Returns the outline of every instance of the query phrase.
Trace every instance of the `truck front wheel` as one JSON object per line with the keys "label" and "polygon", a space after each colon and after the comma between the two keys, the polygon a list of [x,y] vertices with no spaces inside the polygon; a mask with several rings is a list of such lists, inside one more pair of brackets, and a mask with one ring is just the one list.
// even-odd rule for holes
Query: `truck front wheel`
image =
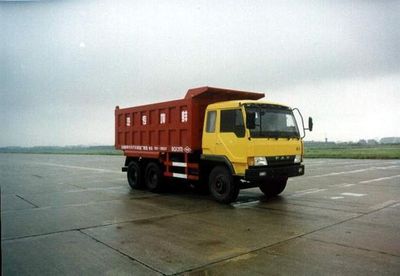
{"label": "truck front wheel", "polygon": [[239,193],[239,187],[238,183],[234,179],[234,178],[227,168],[223,166],[216,166],[211,172],[209,178],[209,189],[212,195],[218,202],[225,203],[230,203],[236,200]]}
{"label": "truck front wheel", "polygon": [[147,188],[152,192],[157,192],[161,191],[162,187],[162,171],[159,165],[153,162],[151,162],[147,165],[145,173],[145,180]]}
{"label": "truck front wheel", "polygon": [[131,161],[128,166],[127,171],[127,176],[128,182],[131,188],[133,189],[137,189],[142,188],[143,184],[142,177],[141,169],[139,165],[136,161]]}
{"label": "truck front wheel", "polygon": [[281,177],[272,179],[266,181],[258,184],[260,189],[266,196],[271,197],[276,196],[281,193],[285,189],[287,182],[288,177]]}

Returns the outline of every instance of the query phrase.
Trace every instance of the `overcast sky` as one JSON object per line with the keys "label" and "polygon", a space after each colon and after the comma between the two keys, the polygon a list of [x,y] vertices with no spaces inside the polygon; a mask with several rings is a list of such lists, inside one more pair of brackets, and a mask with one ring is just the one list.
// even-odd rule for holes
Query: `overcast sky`
{"label": "overcast sky", "polygon": [[313,116],[316,130],[307,135],[307,140],[358,140],[362,138],[377,138],[400,135],[400,1],[189,1],[52,1],[44,3],[0,3],[0,146],[12,146],[114,144],[114,109],[116,105],[124,107],[180,98],[184,96],[188,88],[203,86],[225,87],[234,89],[265,92],[268,100],[284,103],[301,109],[304,116]]}

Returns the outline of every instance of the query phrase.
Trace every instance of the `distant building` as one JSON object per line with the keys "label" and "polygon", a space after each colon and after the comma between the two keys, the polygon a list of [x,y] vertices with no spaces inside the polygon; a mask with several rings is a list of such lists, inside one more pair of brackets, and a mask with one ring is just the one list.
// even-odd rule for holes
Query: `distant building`
{"label": "distant building", "polygon": [[374,139],[368,139],[367,142],[368,145],[375,145],[379,144],[378,141],[377,141]]}
{"label": "distant building", "polygon": [[380,138],[380,143],[383,144],[396,144],[400,143],[400,137],[385,137],[381,139]]}

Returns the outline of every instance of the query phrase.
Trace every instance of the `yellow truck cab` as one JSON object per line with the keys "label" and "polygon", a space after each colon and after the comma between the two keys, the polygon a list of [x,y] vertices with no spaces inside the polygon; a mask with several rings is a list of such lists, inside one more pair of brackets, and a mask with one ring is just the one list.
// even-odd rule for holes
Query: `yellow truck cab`
{"label": "yellow truck cab", "polygon": [[[234,181],[239,188],[259,186],[266,195],[273,196],[282,192],[285,188],[288,177],[304,175],[304,167],[301,163],[303,158],[304,146],[296,120],[290,107],[265,101],[242,100],[221,102],[209,105],[206,110],[206,118],[204,124],[202,142],[202,160],[224,160],[225,164],[233,178],[229,180],[226,176],[227,171],[221,168],[219,173],[219,183],[215,183],[216,187],[212,187],[213,179],[210,179],[210,189],[215,197],[221,196],[222,201],[224,196],[229,198],[225,181]],[[236,196],[237,189],[232,189],[232,197]],[[211,173],[210,178],[218,178]]]}

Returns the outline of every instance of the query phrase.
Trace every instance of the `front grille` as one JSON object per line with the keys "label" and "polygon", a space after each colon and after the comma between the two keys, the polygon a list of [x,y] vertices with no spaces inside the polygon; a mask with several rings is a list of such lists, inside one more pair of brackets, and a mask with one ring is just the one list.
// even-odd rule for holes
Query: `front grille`
{"label": "front grille", "polygon": [[268,164],[268,166],[277,166],[290,165],[294,163],[295,156],[269,156],[271,157],[266,157]]}

